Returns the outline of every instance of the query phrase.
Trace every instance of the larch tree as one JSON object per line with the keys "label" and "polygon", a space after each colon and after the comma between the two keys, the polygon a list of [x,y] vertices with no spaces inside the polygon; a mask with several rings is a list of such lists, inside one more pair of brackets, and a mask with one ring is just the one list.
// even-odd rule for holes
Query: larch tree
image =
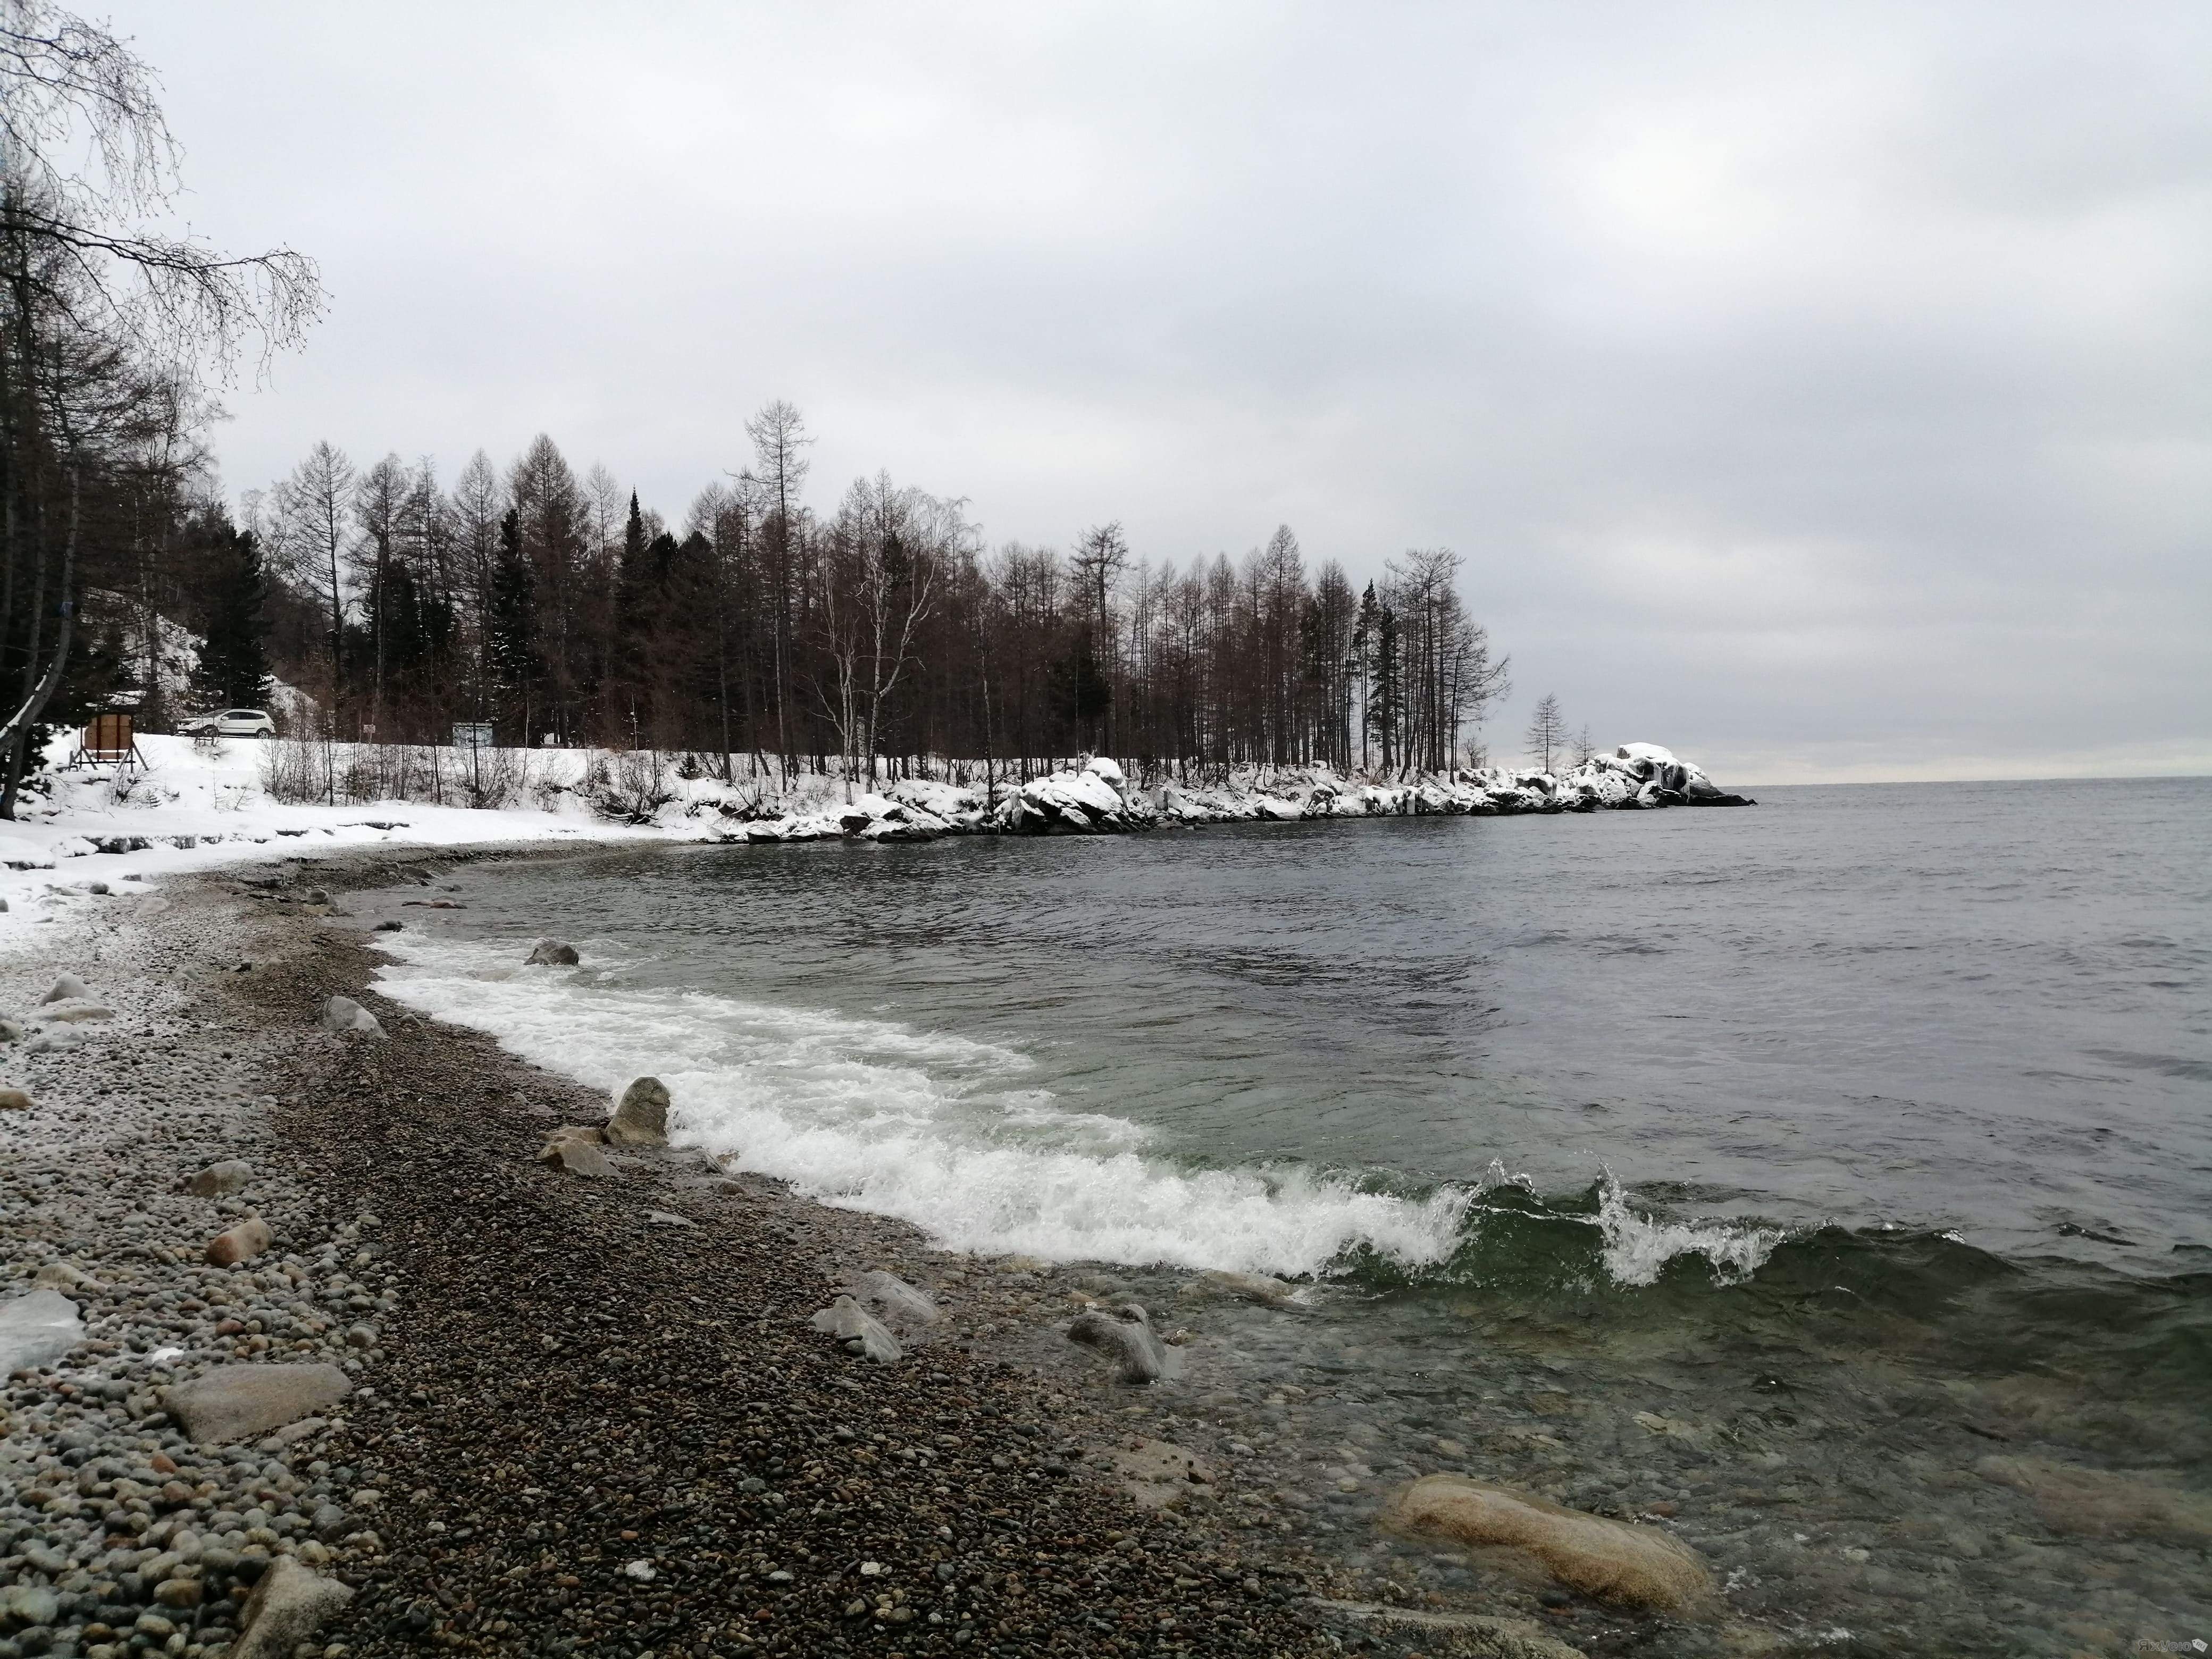
{"label": "larch tree", "polygon": [[1525,736],[1528,754],[1547,774],[1553,770],[1553,756],[1565,750],[1569,741],[1568,728],[1556,696],[1547,693],[1536,702]]}
{"label": "larch tree", "polygon": [[346,690],[343,658],[347,592],[343,570],[350,539],[350,512],[356,471],[345,453],[323,440],[316,444],[275,490],[275,548],[279,568],[286,577],[313,595],[327,619],[325,720],[336,721]]}
{"label": "larch tree", "polygon": [[792,753],[792,726],[787,691],[793,672],[795,576],[804,536],[799,497],[811,465],[805,452],[812,443],[798,408],[780,398],[764,405],[745,425],[756,457],[751,476],[758,483],[768,516],[763,529],[771,626],[770,637],[779,754],[787,761]]}

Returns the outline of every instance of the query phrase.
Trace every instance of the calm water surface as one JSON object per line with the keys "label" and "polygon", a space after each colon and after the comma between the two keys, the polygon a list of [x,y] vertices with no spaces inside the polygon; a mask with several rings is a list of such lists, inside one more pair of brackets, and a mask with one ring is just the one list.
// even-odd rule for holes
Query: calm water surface
{"label": "calm water surface", "polygon": [[[1835,1651],[2101,1653],[2212,1631],[2212,781],[1773,789],[1757,810],[1224,828],[1129,838],[619,852],[460,878],[470,908],[399,936],[387,989],[594,1083],[662,1074],[690,1136],[832,1200],[904,1217],[951,1246],[1103,1264],[1173,1297],[1171,1267],[1226,1267],[1311,1277],[1310,1314],[1210,1310],[1182,1406],[1185,1437],[1246,1446],[1277,1496],[1249,1524],[1308,1527],[1429,1587],[1511,1601],[1518,1588],[1374,1534],[1374,1500],[1407,1471],[1455,1467],[1616,1514],[1660,1512],[1713,1563],[1737,1620],[1777,1642]],[[1554,1617],[1587,1647],[1692,1652],[1741,1647],[1725,1620],[1652,1628],[1584,1609]],[[577,940],[585,969],[517,971],[517,944],[544,933]]]}

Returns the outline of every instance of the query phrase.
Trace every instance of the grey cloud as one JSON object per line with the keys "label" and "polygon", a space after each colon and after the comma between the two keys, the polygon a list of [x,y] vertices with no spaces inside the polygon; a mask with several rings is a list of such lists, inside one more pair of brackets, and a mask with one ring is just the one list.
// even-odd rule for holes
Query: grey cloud
{"label": "grey cloud", "polygon": [[361,453],[513,454],[541,428],[672,513],[742,456],[742,416],[770,395],[799,401],[817,432],[817,493],[877,468],[970,501],[992,536],[1058,544],[1111,515],[1154,560],[1242,551],[1287,519],[1309,550],[1366,575],[1405,545],[1451,544],[1527,696],[1549,689],[1605,738],[1667,740],[1731,777],[2212,769],[2212,14],[2199,7],[893,7],[661,9],[164,7],[135,0],[115,20],[164,71],[203,231],[235,246],[283,237],[321,256],[337,302],[330,322],[264,392],[241,391],[218,442],[234,488],[275,477],[319,436]]}

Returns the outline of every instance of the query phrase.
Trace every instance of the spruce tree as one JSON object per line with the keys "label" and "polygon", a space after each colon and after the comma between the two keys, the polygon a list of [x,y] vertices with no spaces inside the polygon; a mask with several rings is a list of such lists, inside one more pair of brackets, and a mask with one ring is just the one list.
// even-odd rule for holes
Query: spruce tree
{"label": "spruce tree", "polygon": [[236,531],[222,525],[216,529],[205,602],[206,630],[194,679],[194,690],[210,707],[264,707],[273,685],[264,641],[270,629],[264,613],[270,589],[258,539],[251,531]]}
{"label": "spruce tree", "polygon": [[1351,638],[1352,647],[1360,680],[1361,723],[1361,767],[1364,771],[1370,765],[1369,741],[1376,726],[1371,712],[1374,655],[1379,629],[1378,616],[1379,609],[1376,585],[1371,580],[1366,585],[1357,611]]}
{"label": "spruce tree", "polygon": [[1401,640],[1401,621],[1395,608],[1387,604],[1377,605],[1372,620],[1374,645],[1370,696],[1366,708],[1367,724],[1379,742],[1382,768],[1389,771],[1405,762],[1401,743],[1406,702],[1406,689]]}
{"label": "spruce tree", "polygon": [[536,655],[532,629],[535,588],[532,569],[522,550],[519,514],[511,507],[501,520],[498,547],[492,568],[484,624],[484,647],[489,678],[521,744],[529,744],[533,683],[536,671]]}

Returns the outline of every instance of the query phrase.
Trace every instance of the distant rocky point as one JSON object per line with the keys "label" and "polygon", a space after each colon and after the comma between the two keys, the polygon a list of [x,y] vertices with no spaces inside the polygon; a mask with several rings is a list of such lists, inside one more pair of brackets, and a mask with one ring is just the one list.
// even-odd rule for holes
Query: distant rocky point
{"label": "distant rocky point", "polygon": [[1104,756],[986,794],[981,788],[909,778],[824,808],[729,823],[719,830],[724,841],[762,842],[846,838],[904,842],[963,834],[1113,833],[1224,823],[1423,815],[1492,816],[1755,805],[1746,796],[1721,790],[1700,769],[1658,745],[1635,742],[1558,774],[1534,769],[1485,768],[1425,775],[1406,781],[1360,781],[1322,766],[1256,771],[1219,785],[1132,783],[1118,763]]}

